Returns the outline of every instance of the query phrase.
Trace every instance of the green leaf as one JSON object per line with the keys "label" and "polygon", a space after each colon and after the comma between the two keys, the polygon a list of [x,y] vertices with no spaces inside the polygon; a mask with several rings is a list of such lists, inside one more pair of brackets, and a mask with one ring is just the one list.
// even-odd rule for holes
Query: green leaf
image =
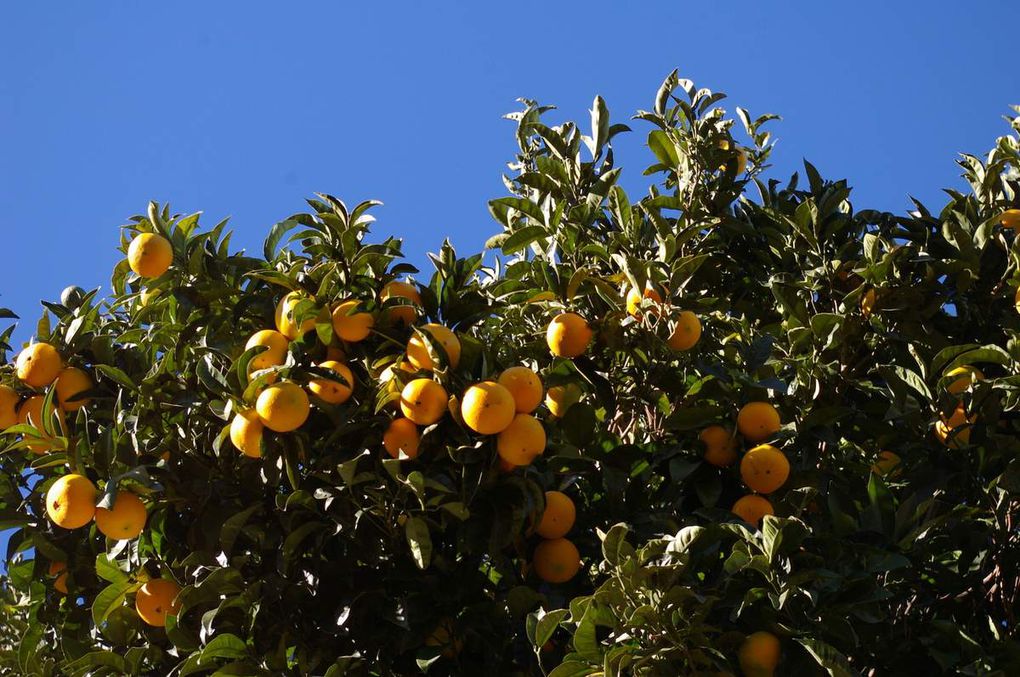
{"label": "green leaf", "polygon": [[569,609],[559,609],[547,612],[543,608],[528,615],[526,626],[526,633],[533,646],[539,649],[545,645],[557,630],[560,624],[569,614]]}
{"label": "green leaf", "polygon": [[96,369],[104,375],[128,390],[134,391],[138,388],[128,375],[122,370],[114,366],[102,364],[97,364]]}
{"label": "green leaf", "polygon": [[825,669],[831,677],[852,677],[858,674],[853,668],[846,657],[832,646],[818,639],[803,637],[794,637],[795,641],[802,645],[821,667]]}
{"label": "green leaf", "polygon": [[135,591],[142,584],[126,581],[112,583],[103,589],[95,598],[92,605],[92,615],[93,621],[97,626],[101,626],[112,612],[123,605],[128,594]]}
{"label": "green leaf", "polygon": [[118,565],[116,561],[111,561],[106,553],[100,553],[96,558],[96,573],[102,579],[111,583],[123,585],[128,583],[129,577]]}
{"label": "green leaf", "polygon": [[428,526],[424,519],[415,516],[408,519],[405,524],[405,535],[416,565],[423,570],[429,566],[432,556],[432,542]]}

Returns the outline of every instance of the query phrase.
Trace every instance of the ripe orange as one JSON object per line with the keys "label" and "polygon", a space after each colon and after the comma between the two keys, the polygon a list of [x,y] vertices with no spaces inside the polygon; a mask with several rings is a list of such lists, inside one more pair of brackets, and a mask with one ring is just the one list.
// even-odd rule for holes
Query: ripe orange
{"label": "ripe orange", "polygon": [[[52,447],[44,440],[50,436],[46,432],[43,414],[44,396],[40,395],[33,395],[22,402],[18,410],[18,422],[22,424],[33,425],[44,439],[31,442],[28,447],[32,451],[38,454],[48,453]],[[59,408],[55,408],[54,412],[58,420],[50,423],[62,429],[66,424],[63,413]]]}
{"label": "ripe orange", "polygon": [[677,351],[685,351],[691,349],[696,345],[700,338],[702,331],[701,323],[697,316],[691,311],[682,311],[677,317],[676,323],[672,332],[667,342],[670,348]]}
{"label": "ripe orange", "polygon": [[48,570],[48,576],[52,577],[57,576],[53,583],[53,588],[58,592],[65,595],[68,593],[67,582],[68,575],[66,569],[67,569],[66,562],[58,561],[51,561]]}
{"label": "ripe orange", "polygon": [[132,271],[140,277],[145,278],[154,278],[163,275],[169,268],[173,260],[173,249],[170,241],[161,235],[154,233],[140,233],[134,237],[129,246],[127,254],[128,263]]}
{"label": "ripe orange", "polygon": [[461,413],[465,424],[474,431],[484,435],[498,434],[509,427],[515,416],[515,403],[513,397],[507,388],[493,381],[483,381],[467,388],[462,398]]}
{"label": "ripe orange", "polygon": [[749,441],[758,442],[766,439],[780,430],[781,422],[778,411],[770,404],[766,402],[750,402],[742,407],[738,413],[737,420],[737,426],[740,433]]}
{"label": "ripe orange", "polygon": [[18,423],[18,408],[19,394],[12,388],[5,385],[0,385],[0,431]]}
{"label": "ripe orange", "polygon": [[409,418],[396,418],[390,422],[383,436],[383,446],[392,458],[399,458],[402,453],[407,457],[412,459],[418,457],[420,437],[417,427]]}
{"label": "ripe orange", "polygon": [[526,366],[514,366],[503,371],[498,378],[498,383],[506,388],[511,394],[514,400],[516,411],[525,414],[533,412],[541,403],[543,396],[543,387],[541,379],[536,372]]}
{"label": "ripe orange", "polygon": [[574,358],[584,353],[593,337],[593,332],[585,319],[575,313],[567,312],[557,315],[548,326],[546,336],[548,345],[552,354],[559,357]]}
{"label": "ripe orange", "polygon": [[369,336],[374,325],[374,318],[369,312],[358,312],[359,300],[346,300],[337,305],[332,312],[332,323],[334,331],[342,340],[353,343],[362,341]]}
{"label": "ripe orange", "polygon": [[266,346],[266,350],[254,356],[249,363],[248,368],[249,373],[260,370],[284,364],[290,340],[283,333],[273,330],[260,330],[251,336],[245,344],[245,351],[258,346]]}
{"label": "ripe orange", "polygon": [[[417,310],[415,306],[420,306],[422,302],[417,288],[411,283],[394,280],[385,285],[380,293],[379,298],[385,305],[385,314],[393,323],[412,324],[417,318]],[[388,299],[406,299],[411,304],[385,304]]]}
{"label": "ripe orange", "polygon": [[355,382],[354,376],[350,368],[345,364],[335,361],[329,360],[319,363],[319,367],[329,369],[340,375],[343,381],[324,378],[315,378],[310,381],[308,387],[311,392],[324,401],[330,404],[341,404],[347,401],[351,396]]}
{"label": "ripe orange", "polygon": [[559,538],[555,539],[544,540],[536,546],[533,555],[533,563],[534,569],[539,578],[546,582],[555,584],[569,581],[577,574],[581,567],[580,556],[579,552],[574,544],[566,538]]}
{"label": "ripe orange", "polygon": [[780,661],[781,644],[776,636],[768,632],[758,631],[748,636],[741,645],[738,652],[738,660],[743,674],[749,677],[771,677]]}
{"label": "ripe orange", "polygon": [[502,459],[516,466],[528,465],[538,456],[544,452],[546,445],[546,433],[540,421],[531,415],[527,414],[516,414],[509,425],[497,435],[497,452]]}
{"label": "ripe orange", "polygon": [[66,367],[60,371],[55,383],[57,401],[62,409],[67,412],[76,412],[91,401],[87,398],[72,399],[78,395],[92,389],[94,385],[90,376],[84,371],[75,367]]}
{"label": "ripe orange", "polygon": [[550,387],[546,394],[545,403],[550,412],[553,417],[560,418],[564,416],[567,410],[581,399],[583,393],[577,385],[569,382],[568,384]]}
{"label": "ripe orange", "polygon": [[642,295],[636,287],[631,287],[628,291],[626,297],[626,309],[629,314],[634,317],[640,319],[641,315],[641,307],[643,299],[650,299],[654,305],[652,310],[653,314],[657,314],[658,310],[657,306],[662,303],[661,295],[653,287],[647,286]]}
{"label": "ripe orange", "polygon": [[756,526],[760,525],[762,518],[766,515],[774,515],[774,510],[772,504],[765,498],[756,494],[750,494],[742,497],[735,502],[731,509],[733,513],[749,524]]}
{"label": "ripe orange", "polygon": [[949,371],[944,375],[947,377],[957,377],[948,383],[946,390],[953,395],[959,395],[970,387],[973,382],[984,380],[984,374],[978,369],[969,365],[963,365]]}
{"label": "ripe orange", "polygon": [[98,530],[110,539],[119,540],[126,540],[135,538],[140,534],[145,525],[147,514],[146,507],[139,497],[133,493],[126,491],[118,491],[112,509],[97,507],[95,513],[95,519]]}
{"label": "ripe orange", "polygon": [[[446,353],[450,368],[455,369],[459,363],[461,352],[460,341],[452,331],[446,327],[438,324],[427,324],[419,328],[431,336],[434,342],[442,346]],[[408,341],[406,349],[408,361],[419,370],[433,371],[435,367],[424,340],[415,333]]]}
{"label": "ripe orange", "polygon": [[717,424],[706,428],[700,433],[699,438],[705,447],[704,456],[705,461],[718,467],[730,467],[737,459],[736,441],[730,431]]}
{"label": "ripe orange", "polygon": [[50,519],[55,525],[67,529],[79,528],[89,523],[94,518],[97,493],[96,487],[90,480],[84,476],[76,474],[68,474],[62,476],[51,485],[47,493],[46,500],[47,513]]}
{"label": "ripe orange", "polygon": [[159,627],[165,627],[167,615],[177,615],[180,609],[180,605],[176,600],[182,589],[174,580],[159,578],[149,580],[136,592],[135,607],[140,618],[150,626]]}
{"label": "ripe orange", "polygon": [[267,386],[259,395],[256,401],[256,410],[260,419],[265,426],[276,432],[288,432],[297,429],[307,420],[310,410],[310,405],[308,397],[304,390],[296,384],[291,382],[282,382]]}
{"label": "ripe orange", "polygon": [[245,455],[254,458],[261,458],[261,444],[263,436],[264,426],[257,412],[251,409],[237,411],[232,420],[229,433],[231,441],[236,448]]}
{"label": "ripe orange", "polygon": [[898,474],[897,466],[901,464],[901,458],[893,452],[889,451],[881,451],[878,455],[877,460],[872,464],[871,469],[872,473],[882,476]]}
{"label": "ripe orange", "polygon": [[[280,300],[275,311],[275,323],[278,331],[290,340],[297,339],[315,328],[316,318],[307,318],[298,327],[294,313],[297,305],[308,297],[298,291],[291,291]],[[325,312],[324,308],[319,314],[321,318]]]}
{"label": "ripe orange", "polygon": [[34,343],[20,352],[16,361],[16,369],[18,378],[27,385],[34,388],[43,388],[50,385],[58,376],[62,367],[62,362],[59,352],[51,345],[47,343]]}
{"label": "ripe orange", "polygon": [[556,539],[564,537],[573,526],[576,518],[576,509],[572,500],[565,494],[559,491],[546,491],[545,495],[546,505],[540,521],[536,528],[536,533],[546,539]]}
{"label": "ripe orange", "polygon": [[971,432],[971,425],[976,419],[976,415],[969,416],[961,403],[948,418],[943,417],[935,424],[935,435],[947,448],[956,449],[969,443]]}
{"label": "ripe orange", "polygon": [[1005,211],[1000,218],[1000,222],[1003,227],[1012,228],[1015,230],[1020,231],[1020,209],[1013,208]]}
{"label": "ripe orange", "polygon": [[416,424],[426,426],[435,423],[441,419],[447,410],[448,400],[448,394],[444,387],[433,380],[425,378],[411,380],[401,391],[400,400],[400,408],[406,418]]}
{"label": "ripe orange", "polygon": [[763,494],[769,494],[780,488],[786,481],[790,472],[790,465],[783,452],[773,446],[766,444],[762,444],[748,451],[741,460],[740,467],[741,476],[745,484],[753,491]]}

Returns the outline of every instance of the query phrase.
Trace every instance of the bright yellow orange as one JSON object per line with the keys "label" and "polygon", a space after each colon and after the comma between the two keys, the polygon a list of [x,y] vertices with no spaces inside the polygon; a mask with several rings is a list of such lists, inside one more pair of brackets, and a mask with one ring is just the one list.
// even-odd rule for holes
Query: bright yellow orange
{"label": "bright yellow orange", "polygon": [[774,510],[772,504],[765,498],[756,494],[750,494],[742,497],[736,501],[732,507],[732,512],[749,524],[759,526],[764,515],[774,515]]}
{"label": "bright yellow orange", "polygon": [[705,461],[718,467],[729,467],[736,461],[737,457],[736,441],[730,431],[717,424],[706,428],[699,434],[699,440],[705,445],[704,456]]}
{"label": "bright yellow orange", "polygon": [[417,427],[414,422],[407,418],[396,418],[390,422],[383,436],[383,446],[392,458],[399,458],[402,452],[406,457],[413,459],[418,457],[420,437]]}
{"label": "bright yellow orange", "polygon": [[1014,209],[1007,209],[1000,217],[1000,222],[1003,227],[1011,228],[1020,231],[1020,209]]}
{"label": "bright yellow orange", "polygon": [[963,365],[949,371],[944,375],[947,377],[956,377],[946,385],[947,391],[953,395],[959,395],[969,388],[973,382],[984,380],[984,374],[978,369],[969,365]]}
{"label": "bright yellow orange", "polygon": [[443,386],[431,379],[419,378],[411,381],[401,390],[400,401],[400,408],[405,417],[416,424],[426,426],[438,422],[447,410],[448,398],[447,392]]}
{"label": "bright yellow orange", "polygon": [[893,475],[898,474],[897,466],[901,464],[901,459],[898,455],[891,451],[881,451],[878,455],[877,460],[872,464],[871,469],[872,473],[882,476]]}
{"label": "bright yellow orange", "polygon": [[49,518],[55,525],[67,529],[74,529],[88,524],[94,518],[97,493],[95,485],[86,477],[78,474],[68,474],[60,477],[49,488],[46,498],[46,507]]}
{"label": "bright yellow orange", "polygon": [[81,369],[74,367],[66,367],[59,372],[55,385],[57,402],[62,409],[67,412],[73,412],[77,411],[90,402],[89,398],[72,399],[78,395],[92,389],[95,385],[88,373]]}
{"label": "bright yellow orange", "polygon": [[129,246],[127,256],[129,266],[134,273],[143,278],[154,278],[163,275],[169,268],[173,261],[173,249],[169,240],[157,233],[140,233],[134,237]]}
{"label": "bright yellow orange", "polygon": [[766,439],[780,430],[781,424],[779,413],[772,405],[766,402],[750,402],[742,407],[738,413],[737,420],[737,426],[740,433],[749,441],[758,442]]}
{"label": "bright yellow orange", "polygon": [[339,374],[343,381],[324,378],[315,378],[310,381],[308,387],[311,392],[324,401],[330,404],[341,404],[347,401],[351,396],[355,382],[354,376],[351,370],[347,365],[340,362],[327,360],[318,364],[319,367],[329,369]]}
{"label": "bright yellow orange", "polygon": [[652,301],[653,305],[652,313],[657,315],[658,307],[662,302],[662,298],[658,291],[647,285],[642,295],[636,287],[631,287],[628,291],[626,297],[626,309],[629,314],[636,318],[640,318],[642,313],[640,311],[643,299],[648,299]]}
{"label": "bright yellow orange", "polygon": [[745,484],[753,491],[763,494],[769,494],[779,489],[786,481],[790,472],[790,465],[784,453],[772,445],[762,444],[748,451],[741,460],[740,467],[741,476]]}
{"label": "bright yellow orange", "polygon": [[355,300],[345,300],[336,306],[332,313],[332,323],[334,331],[342,340],[353,343],[360,342],[369,336],[374,325],[374,318],[371,313],[358,311],[359,301]]}
{"label": "bright yellow orange", "polygon": [[95,520],[98,530],[110,539],[119,540],[133,539],[139,535],[144,527],[147,517],[146,507],[140,498],[134,493],[127,491],[118,491],[112,509],[97,507],[95,513]]}
{"label": "bright yellow orange", "polygon": [[248,373],[284,364],[290,340],[282,333],[274,330],[260,330],[251,336],[245,344],[245,351],[249,350],[258,346],[265,346],[266,350],[254,356],[248,364]]}
{"label": "bright yellow orange", "polygon": [[283,382],[269,385],[259,395],[256,401],[256,410],[263,425],[277,432],[290,432],[300,427],[308,418],[310,411],[310,405],[308,397],[304,390],[296,384],[291,382]]}
{"label": "bright yellow orange", "polygon": [[584,354],[593,337],[593,333],[587,321],[576,313],[567,312],[557,315],[548,326],[546,335],[547,343],[552,354],[559,357],[574,358]]}
{"label": "bright yellow orange", "polygon": [[677,351],[685,351],[694,347],[699,340],[702,332],[702,327],[699,319],[692,311],[683,311],[678,314],[674,328],[667,342],[670,348]]}
{"label": "bright yellow orange", "polygon": [[[412,283],[394,280],[385,285],[379,295],[380,301],[386,304],[385,313],[386,317],[395,323],[410,325],[417,319],[417,311],[416,306],[420,306],[422,302],[417,288]],[[390,304],[386,303],[388,299],[405,299],[410,303]]]}
{"label": "bright yellow orange", "polygon": [[748,636],[741,645],[738,652],[738,660],[743,674],[747,677],[772,677],[780,661],[781,647],[779,639],[773,634],[763,631],[758,631]]}
{"label": "bright yellow orange", "polygon": [[[308,297],[298,291],[291,291],[282,298],[278,304],[275,313],[275,323],[278,331],[290,340],[297,339],[315,328],[316,318],[310,317],[304,320],[301,324],[297,325],[294,313],[297,305]],[[325,313],[325,309],[319,312],[320,318]]]}
{"label": "bright yellow orange", "polygon": [[47,343],[34,343],[20,352],[16,361],[16,370],[18,378],[27,385],[34,388],[43,388],[49,386],[58,376],[62,367],[62,362],[59,352],[51,345]]}
{"label": "bright yellow orange", "polygon": [[538,456],[544,452],[546,445],[546,434],[541,422],[531,415],[527,414],[516,414],[507,427],[498,434],[497,443],[497,452],[502,459],[516,466],[528,465]]}
{"label": "bright yellow orange", "polygon": [[948,448],[955,449],[969,444],[971,433],[971,425],[976,419],[976,415],[968,415],[963,405],[961,403],[948,418],[943,417],[935,424],[935,433],[938,439]]}
{"label": "bright yellow orange", "polygon": [[546,394],[545,403],[552,416],[558,418],[562,418],[570,407],[581,399],[583,392],[576,384],[570,383],[562,385],[554,386],[549,388]]}
{"label": "bright yellow orange", "polygon": [[264,426],[257,412],[252,409],[238,410],[231,422],[230,431],[230,438],[235,448],[245,455],[255,459],[261,457],[261,444],[264,430]]}
{"label": "bright yellow orange", "polygon": [[516,411],[520,413],[531,413],[541,404],[543,396],[543,385],[541,379],[535,371],[525,366],[514,366],[503,371],[498,378],[498,383],[506,388],[511,394],[514,400]]}
{"label": "bright yellow orange", "polygon": [[572,542],[565,538],[544,540],[535,547],[532,560],[535,572],[540,579],[549,583],[564,583],[572,579],[580,569],[581,565],[579,552]]}
{"label": "bright yellow orange", "polygon": [[48,576],[52,577],[57,576],[53,583],[53,589],[64,595],[68,594],[67,581],[68,576],[66,562],[56,561],[51,561],[48,570]]}
{"label": "bright yellow orange", "polygon": [[139,305],[144,308],[154,299],[159,296],[163,291],[159,288],[152,289],[146,289],[142,290],[138,298]]}
{"label": "bright yellow orange", "polygon": [[[28,447],[31,451],[40,454],[49,452],[53,446],[46,441],[50,436],[46,433],[43,415],[44,395],[33,395],[22,402],[18,410],[18,423],[34,426],[40,433],[41,439],[30,443]],[[52,424],[62,429],[66,427],[66,423],[63,412],[59,408],[55,408],[53,412],[58,420]]]}
{"label": "bright yellow orange", "polygon": [[[442,346],[446,353],[450,368],[455,369],[459,363],[461,352],[460,341],[452,331],[444,326],[436,324],[427,324],[419,328],[431,336],[434,342]],[[409,339],[406,350],[408,361],[418,370],[433,371],[435,367],[424,340],[416,334]]]}
{"label": "bright yellow orange", "polygon": [[484,381],[468,387],[462,398],[461,413],[465,424],[474,431],[484,435],[498,434],[508,428],[514,419],[516,409],[513,397],[508,389],[493,381]]}
{"label": "bright yellow orange", "polygon": [[174,580],[160,578],[147,581],[136,593],[135,604],[136,611],[141,619],[150,626],[159,627],[165,627],[167,615],[177,615],[180,609],[180,605],[176,600],[182,589]]}
{"label": "bright yellow orange", "polygon": [[18,423],[18,410],[19,394],[12,388],[5,385],[0,385],[0,431]]}
{"label": "bright yellow orange", "polygon": [[559,491],[546,491],[545,495],[546,505],[539,523],[536,528],[536,533],[546,539],[556,539],[564,537],[573,526],[576,518],[576,509],[572,500],[565,494]]}

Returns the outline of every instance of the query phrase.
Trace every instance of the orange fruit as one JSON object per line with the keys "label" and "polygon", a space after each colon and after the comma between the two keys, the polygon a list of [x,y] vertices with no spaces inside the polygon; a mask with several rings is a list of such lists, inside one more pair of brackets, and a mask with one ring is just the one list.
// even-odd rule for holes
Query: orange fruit
{"label": "orange fruit", "polygon": [[519,466],[509,462],[505,459],[499,456],[497,466],[501,474],[502,473],[508,473],[512,472],[518,468]]}
{"label": "orange fruit", "polygon": [[155,233],[140,233],[134,237],[129,246],[127,254],[128,263],[132,271],[140,277],[145,278],[154,278],[163,275],[169,268],[173,261],[173,249],[171,243],[167,238]]}
{"label": "orange fruit", "polygon": [[248,364],[248,373],[284,364],[290,340],[283,333],[273,330],[260,330],[251,336],[245,344],[245,351],[249,350],[258,346],[266,346],[266,350],[254,356]]}
{"label": "orange fruit", "polygon": [[52,577],[57,576],[53,583],[53,588],[58,592],[65,595],[68,593],[67,582],[68,575],[66,571],[67,567],[65,562],[55,561],[51,561],[48,570],[48,576]]}
{"label": "orange fruit", "polygon": [[453,620],[449,618],[443,618],[429,636],[425,640],[425,645],[432,647],[440,647],[442,656],[446,658],[454,658],[463,650],[463,641],[456,634],[456,629]]}
{"label": "orange fruit", "polygon": [[62,409],[67,412],[76,412],[91,401],[87,398],[72,399],[78,395],[92,389],[95,385],[88,373],[81,369],[74,367],[66,367],[60,371],[55,383],[57,401]]}
{"label": "orange fruit", "polygon": [[252,409],[238,410],[231,422],[229,436],[236,449],[245,455],[254,458],[261,458],[261,444],[263,436],[264,426],[257,412]]}
{"label": "orange fruit", "polygon": [[564,537],[573,526],[576,518],[576,509],[572,500],[565,494],[559,491],[546,491],[545,495],[546,505],[539,523],[536,528],[536,533],[546,539],[556,539]]}
{"label": "orange fruit", "polygon": [[737,459],[736,441],[731,432],[719,425],[714,425],[706,428],[699,434],[699,439],[705,446],[704,456],[705,461],[718,467],[730,467]]}
{"label": "orange fruit", "polygon": [[546,433],[540,421],[531,415],[527,414],[515,414],[507,427],[498,434],[497,443],[497,452],[502,459],[516,466],[529,465],[535,458],[544,452],[546,445]]}
{"label": "orange fruit", "polygon": [[[736,153],[737,153],[735,169],[735,174],[739,176],[744,173],[747,164],[748,158],[746,150],[739,146],[736,146]],[[730,150],[730,143],[728,139],[720,139],[717,145],[721,150]],[[720,171],[725,171],[728,164],[724,163],[718,167]]]}
{"label": "orange fruit", "polygon": [[779,489],[786,481],[790,472],[790,465],[784,453],[772,445],[762,444],[748,451],[741,460],[740,467],[740,474],[745,484],[753,491],[763,494],[769,494]]}
{"label": "orange fruit", "polygon": [[901,458],[893,452],[889,451],[881,451],[878,455],[877,460],[872,464],[871,469],[872,473],[882,476],[898,474],[898,470],[893,472],[901,462]]}
{"label": "orange fruit", "polygon": [[0,385],[0,431],[18,423],[18,410],[19,394],[12,388],[5,385]]}
{"label": "orange fruit", "polygon": [[338,337],[347,342],[360,342],[369,336],[374,325],[374,317],[369,312],[358,312],[359,300],[345,300],[336,306],[332,313],[332,324],[334,331]]}
{"label": "orange fruit", "polygon": [[97,507],[95,513],[95,520],[98,530],[110,539],[119,540],[133,539],[139,535],[144,527],[147,517],[146,507],[139,497],[133,493],[126,491],[118,491],[112,509]]}
{"label": "orange fruit", "polygon": [[18,378],[27,385],[34,388],[43,388],[50,385],[58,376],[62,367],[62,362],[59,352],[51,345],[47,343],[34,343],[22,350],[19,354],[16,361],[16,370]]}
{"label": "orange fruit", "polygon": [[[48,453],[52,447],[44,440],[50,436],[45,430],[45,425],[43,414],[44,395],[33,395],[22,402],[18,410],[18,422],[22,424],[33,425],[44,439],[31,442],[28,447],[32,451],[38,454]],[[63,412],[55,407],[54,412],[58,420],[52,424],[58,426],[57,430],[63,429],[66,424]]]}
{"label": "orange fruit", "polygon": [[516,410],[513,396],[507,388],[493,381],[484,381],[468,387],[462,396],[461,413],[465,424],[474,431],[484,435],[498,434],[508,428],[514,419]]}
{"label": "orange fruit", "polygon": [[[394,323],[411,324],[417,319],[417,310],[415,306],[420,306],[422,302],[417,288],[411,283],[394,280],[385,285],[381,291],[379,297],[380,301],[386,306],[384,311],[386,316]],[[405,299],[411,303],[408,304],[403,303],[397,304],[385,304],[388,299]]]}
{"label": "orange fruit", "polygon": [[[278,331],[291,341],[297,339],[315,328],[316,318],[312,317],[307,318],[298,326],[296,322],[295,311],[297,304],[309,298],[298,291],[291,291],[280,300],[275,311],[275,323]],[[318,314],[321,318],[326,309],[324,309]]]}
{"label": "orange fruit", "polygon": [[593,337],[593,333],[587,321],[576,313],[567,312],[557,315],[548,326],[546,336],[547,342],[552,354],[559,357],[574,358],[584,353]]}
{"label": "orange fruit", "polygon": [[546,394],[545,403],[552,416],[559,418],[563,417],[570,406],[578,402],[581,398],[583,393],[577,385],[569,382],[568,384],[550,387]]}
{"label": "orange fruit", "polygon": [[959,395],[970,387],[973,382],[984,380],[984,376],[982,372],[976,368],[968,365],[963,365],[949,371],[944,375],[947,377],[957,377],[947,384],[946,389],[951,395]]}
{"label": "orange fruit", "polygon": [[[444,326],[436,324],[427,324],[419,328],[431,336],[434,343],[438,343],[445,350],[450,369],[455,369],[459,363],[461,352],[460,341],[452,331]],[[424,340],[415,333],[408,341],[406,349],[408,361],[416,368],[421,370],[432,371],[435,366]]]}
{"label": "orange fruit", "polygon": [[154,289],[146,289],[141,291],[138,298],[139,305],[144,308],[154,299],[162,293],[162,289],[156,288]]}
{"label": "orange fruit", "polygon": [[756,494],[750,494],[742,497],[735,502],[731,509],[733,513],[749,524],[756,526],[760,525],[762,518],[766,515],[774,515],[774,510],[772,504],[765,498]]}
{"label": "orange fruit", "polygon": [[702,331],[701,323],[697,316],[691,311],[681,311],[678,316],[672,332],[667,342],[670,348],[677,351],[685,351],[691,349],[696,345],[700,338]]}
{"label": "orange fruit", "polygon": [[308,418],[310,411],[310,405],[308,397],[304,390],[296,384],[291,382],[282,382],[267,386],[259,395],[256,401],[256,410],[263,425],[277,432],[290,432],[300,427]]}
{"label": "orange fruit", "polygon": [[535,371],[525,366],[514,366],[503,371],[498,378],[498,383],[506,388],[511,394],[514,400],[516,411],[520,413],[531,413],[541,404],[543,396],[543,387],[541,379]]}
{"label": "orange fruit", "polygon": [[738,413],[737,420],[737,426],[740,433],[749,441],[758,442],[768,438],[780,430],[781,422],[778,411],[770,404],[766,402],[750,402],[742,407]]}
{"label": "orange fruit", "polygon": [[343,381],[318,377],[311,380],[308,387],[311,392],[324,401],[330,404],[341,404],[347,401],[351,396],[355,382],[354,376],[351,370],[347,365],[340,362],[327,360],[318,364],[319,367],[329,369],[340,375]]}
{"label": "orange fruit", "polygon": [[777,637],[769,632],[759,631],[748,636],[741,645],[738,652],[738,661],[744,675],[748,677],[771,677],[780,661],[781,646]]}
{"label": "orange fruit", "polygon": [[415,424],[427,426],[439,421],[447,410],[448,400],[448,394],[444,387],[431,379],[419,378],[411,381],[401,390],[400,401],[400,408],[406,418],[411,420]]}
{"label": "orange fruit", "polygon": [[861,299],[860,304],[862,315],[866,318],[870,317],[875,308],[877,301],[877,291],[873,288],[867,290]]}
{"label": "orange fruit", "polygon": [[47,513],[50,519],[55,525],[67,529],[78,528],[87,524],[94,518],[97,493],[95,485],[87,478],[78,474],[68,474],[62,476],[51,485],[47,493],[46,500]]}
{"label": "orange fruit", "polygon": [[383,446],[392,458],[400,458],[401,453],[412,459],[418,457],[420,437],[417,427],[414,422],[407,418],[396,418],[390,422],[383,436]]}
{"label": "orange fruit", "polygon": [[544,540],[536,546],[532,557],[534,569],[539,578],[548,583],[563,583],[572,579],[580,569],[581,565],[579,552],[574,544],[566,538],[559,538],[555,539]]}
{"label": "orange fruit", "polygon": [[626,311],[632,316],[640,319],[641,315],[640,311],[643,299],[650,299],[655,304],[652,309],[653,314],[657,314],[658,310],[657,306],[662,303],[662,298],[658,291],[647,285],[642,295],[636,287],[631,287],[628,291],[626,297]]}
{"label": "orange fruit", "polygon": [[348,358],[346,353],[343,348],[339,346],[332,345],[327,347],[326,351],[325,360],[329,361],[346,362]]}
{"label": "orange fruit", "polygon": [[1007,209],[1000,217],[1000,222],[1003,227],[1011,228],[1020,231],[1020,209],[1014,209]]}
{"label": "orange fruit", "polygon": [[935,424],[935,435],[947,448],[956,449],[969,443],[971,432],[971,426],[977,418],[973,415],[969,416],[961,403],[948,418],[943,417]]}
{"label": "orange fruit", "polygon": [[165,627],[167,615],[177,615],[180,609],[180,605],[176,600],[182,589],[174,580],[159,578],[149,580],[136,592],[135,607],[140,618],[150,626],[159,627]]}

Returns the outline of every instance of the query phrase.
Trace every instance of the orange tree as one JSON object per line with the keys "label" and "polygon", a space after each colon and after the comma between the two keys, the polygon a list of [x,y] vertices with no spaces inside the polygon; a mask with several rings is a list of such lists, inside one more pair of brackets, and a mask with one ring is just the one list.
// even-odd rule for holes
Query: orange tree
{"label": "orange tree", "polygon": [[108,298],[72,286],[46,308],[33,340],[14,355],[8,330],[0,337],[1,527],[11,530],[0,600],[0,668],[13,674],[548,674],[1015,674],[1020,668],[1014,613],[1018,574],[1018,268],[1020,117],[985,159],[962,156],[969,193],[955,192],[938,215],[920,204],[907,216],[854,209],[846,181],[825,181],[806,163],[806,182],[765,180],[772,116],[728,118],[716,95],[672,74],[639,119],[650,126],[649,193],[633,202],[619,184],[611,140],[630,128],[611,123],[605,103],[596,97],[589,126],[545,124],[547,108],[529,100],[513,115],[518,149],[505,195],[489,204],[503,230],[486,244],[501,253],[491,267],[444,244],[426,277],[403,261],[399,240],[369,243],[372,201],[351,208],[328,194],[272,228],[260,257],[231,252],[224,222],[201,231],[197,215],[179,216],[156,204],[122,229],[122,251]]}

